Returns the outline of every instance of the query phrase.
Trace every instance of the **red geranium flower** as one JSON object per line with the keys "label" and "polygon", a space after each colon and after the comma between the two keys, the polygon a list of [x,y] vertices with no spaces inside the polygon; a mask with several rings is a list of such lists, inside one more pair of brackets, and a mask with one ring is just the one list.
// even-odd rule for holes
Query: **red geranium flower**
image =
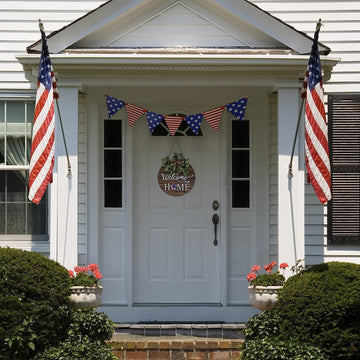
{"label": "red geranium flower", "polygon": [[251,271],[254,272],[258,271],[262,268],[258,265],[256,265],[252,267]]}
{"label": "red geranium flower", "polygon": [[284,269],[290,266],[285,262],[283,263],[281,263],[279,267],[281,268],[279,269]]}
{"label": "red geranium flower", "polygon": [[255,279],[256,279],[257,275],[253,272],[251,274],[250,272],[247,276],[247,281],[250,282]]}

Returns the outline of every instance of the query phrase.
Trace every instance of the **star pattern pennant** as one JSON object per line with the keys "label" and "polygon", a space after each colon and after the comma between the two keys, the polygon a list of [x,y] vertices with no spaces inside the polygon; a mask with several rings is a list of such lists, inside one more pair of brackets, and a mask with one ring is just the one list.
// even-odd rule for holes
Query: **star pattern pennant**
{"label": "star pattern pennant", "polygon": [[203,117],[203,114],[199,113],[198,114],[186,116],[185,120],[192,130],[195,135],[198,135],[202,121]]}
{"label": "star pattern pennant", "polygon": [[248,97],[246,97],[234,102],[230,103],[227,105],[226,106],[227,110],[239,120],[243,120],[244,118],[245,111]]}
{"label": "star pattern pennant", "polygon": [[149,111],[148,113],[147,111],[147,119],[150,132],[151,132],[152,134],[155,129],[163,119],[163,115],[153,112]]}
{"label": "star pattern pennant", "polygon": [[118,111],[124,106],[125,106],[125,102],[123,101],[110,96],[105,95],[106,97],[106,101],[108,110],[108,114],[110,118],[113,115]]}

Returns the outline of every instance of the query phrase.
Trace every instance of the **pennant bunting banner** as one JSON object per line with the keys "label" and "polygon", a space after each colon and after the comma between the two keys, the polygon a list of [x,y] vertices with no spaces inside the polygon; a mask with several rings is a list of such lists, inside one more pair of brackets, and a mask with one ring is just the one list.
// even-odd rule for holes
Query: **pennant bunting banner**
{"label": "pennant bunting banner", "polygon": [[106,95],[105,94],[109,117],[113,115],[123,107],[125,106],[127,110],[129,127],[131,126],[137,121],[139,117],[145,113],[147,114],[147,119],[150,132],[152,133],[162,120],[165,119],[167,125],[172,136],[173,137],[181,123],[184,119],[195,135],[198,135],[202,122],[204,117],[214,131],[218,131],[220,121],[223,111],[225,108],[235,117],[240,120],[244,120],[244,116],[246,108],[248,97],[245,97],[229,104],[217,107],[202,113],[193,114],[186,117],[174,116],[166,116],[153,112],[147,110],[143,108]]}
{"label": "pennant bunting banner", "polygon": [[116,113],[118,111],[124,106],[125,106],[125,102],[123,101],[107,95],[105,95],[106,97],[107,109],[108,107],[108,113],[109,117],[110,117]]}
{"label": "pennant bunting banner", "polygon": [[152,134],[153,132],[158,125],[163,119],[164,118],[163,115],[153,112],[149,111],[148,113],[147,111],[147,117],[149,129]]}
{"label": "pennant bunting banner", "polygon": [[185,117],[173,116],[165,116],[164,118],[168,126],[170,132],[172,136],[175,134],[180,124],[184,118]]}
{"label": "pennant bunting banner", "polygon": [[131,126],[135,123],[138,118],[146,112],[146,110],[136,105],[126,103],[126,107],[128,115],[128,120],[129,126]]}
{"label": "pennant bunting banner", "polygon": [[214,131],[217,132],[218,130],[219,125],[221,116],[224,108],[226,106],[222,106],[207,111],[203,113],[204,118],[205,118]]}
{"label": "pennant bunting banner", "polygon": [[243,120],[245,112],[247,101],[248,98],[247,97],[234,102],[233,102],[227,105],[226,107],[228,111],[232,114],[239,120]]}
{"label": "pennant bunting banner", "polygon": [[195,135],[198,135],[203,117],[203,114],[199,114],[201,113],[194,115],[190,115],[185,118],[185,120],[192,130]]}

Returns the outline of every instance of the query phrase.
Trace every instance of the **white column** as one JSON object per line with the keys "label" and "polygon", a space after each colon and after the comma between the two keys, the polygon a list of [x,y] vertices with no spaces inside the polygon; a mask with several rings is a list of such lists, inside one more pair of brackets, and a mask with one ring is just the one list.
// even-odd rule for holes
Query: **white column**
{"label": "white column", "polygon": [[[288,171],[299,112],[300,103],[299,88],[282,88],[278,90],[278,262],[288,262],[290,267],[294,265],[298,259],[304,259],[305,253],[304,228],[305,208],[304,203],[305,199],[304,194],[304,177],[303,160],[304,146],[303,125],[300,126],[299,133],[295,149],[292,168],[293,176],[291,179],[288,175]],[[303,124],[303,118],[300,123]]]}
{"label": "white column", "polygon": [[55,161],[53,183],[51,187],[50,200],[50,257],[58,262],[67,268],[71,268],[77,264],[78,260],[78,246],[77,242],[78,238],[78,180],[78,87],[61,87],[60,92],[59,105],[71,167],[71,176],[68,176],[68,165],[63,137],[60,124],[60,118],[55,103],[56,114],[55,143]]}

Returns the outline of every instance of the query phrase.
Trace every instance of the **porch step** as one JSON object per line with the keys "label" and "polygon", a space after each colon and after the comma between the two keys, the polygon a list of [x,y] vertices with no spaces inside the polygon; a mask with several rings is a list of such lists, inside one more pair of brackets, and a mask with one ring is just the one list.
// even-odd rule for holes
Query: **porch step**
{"label": "porch step", "polygon": [[135,335],[123,333],[116,333],[109,344],[114,348],[113,353],[119,360],[236,360],[240,359],[241,344],[243,343],[244,339],[206,338],[204,337],[177,335],[173,336],[149,336]]}
{"label": "porch step", "polygon": [[119,323],[115,325],[115,334],[127,334],[143,336],[178,336],[176,335],[209,338],[232,339],[244,339],[243,332],[246,324],[240,323],[205,322],[179,322],[146,322],[144,323],[133,323],[129,324]]}

